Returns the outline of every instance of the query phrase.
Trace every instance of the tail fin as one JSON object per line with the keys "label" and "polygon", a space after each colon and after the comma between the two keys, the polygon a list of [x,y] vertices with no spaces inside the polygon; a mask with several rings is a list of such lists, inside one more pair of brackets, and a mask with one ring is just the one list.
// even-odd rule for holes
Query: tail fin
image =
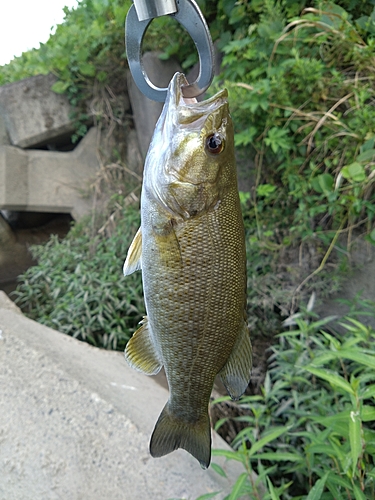
{"label": "tail fin", "polygon": [[196,458],[200,463],[201,467],[204,469],[208,468],[211,458],[211,436],[210,423],[208,413],[192,424],[174,416],[169,410],[167,403],[160,415],[153,432],[150,443],[150,454],[154,457],[161,457],[179,448],[183,448]]}

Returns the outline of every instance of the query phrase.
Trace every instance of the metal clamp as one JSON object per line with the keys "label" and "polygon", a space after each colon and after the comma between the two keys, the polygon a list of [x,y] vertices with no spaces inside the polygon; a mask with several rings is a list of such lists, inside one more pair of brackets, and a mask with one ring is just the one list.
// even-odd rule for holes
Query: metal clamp
{"label": "metal clamp", "polygon": [[184,97],[189,98],[197,97],[206,91],[211,84],[214,74],[214,48],[208,27],[202,13],[194,0],[142,0],[138,0],[136,6],[132,5],[127,14],[125,29],[125,39],[128,64],[134,80],[138,87],[148,98],[160,102],[164,102],[167,94],[167,88],[160,88],[155,86],[148,77],[143,66],[141,49],[144,36],[147,29],[153,18],[167,14],[174,18],[185,28],[192,38],[198,51],[200,67],[197,80],[193,83],[182,87],[182,93]]}

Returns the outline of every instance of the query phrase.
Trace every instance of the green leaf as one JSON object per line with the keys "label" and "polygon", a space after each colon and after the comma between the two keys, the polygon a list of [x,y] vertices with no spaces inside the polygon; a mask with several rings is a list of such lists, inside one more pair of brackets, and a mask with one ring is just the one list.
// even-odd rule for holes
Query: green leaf
{"label": "green leaf", "polygon": [[332,385],[338,387],[342,389],[350,394],[354,395],[354,391],[350,384],[342,377],[336,373],[330,370],[324,370],[318,369],[310,365],[310,366],[305,367],[305,370],[319,377],[328,382]]}
{"label": "green leaf", "polygon": [[341,349],[334,351],[324,353],[314,358],[314,366],[320,366],[328,362],[333,359],[348,359],[357,363],[363,365],[367,366],[375,370],[375,356],[367,354],[362,352],[357,348],[357,350]]}
{"label": "green leaf", "polygon": [[269,490],[271,497],[272,500],[280,500],[280,498],[275,489],[270,479],[267,474],[267,476],[266,477]]}
{"label": "green leaf", "polygon": [[268,453],[260,453],[250,457],[253,460],[259,460],[280,461],[296,462],[302,460],[301,456],[297,454],[285,452],[270,452]]}
{"label": "green leaf", "polygon": [[361,395],[361,399],[367,399],[375,397],[375,384],[372,385],[367,387],[366,387],[364,391]]}
{"label": "green leaf", "polygon": [[228,499],[229,500],[235,500],[239,498],[241,494],[241,491],[245,482],[247,478],[247,473],[242,473],[238,478],[236,482],[233,487]]}
{"label": "green leaf", "polygon": [[366,140],[364,144],[362,145],[360,149],[361,153],[362,153],[369,150],[374,148],[375,137],[371,137],[370,139]]}
{"label": "green leaf", "polygon": [[253,444],[248,452],[249,457],[253,456],[256,452],[270,442],[276,439],[284,433],[288,431],[288,427],[282,427],[278,428],[275,428]]}
{"label": "green leaf", "polygon": [[256,190],[258,196],[261,196],[266,197],[273,193],[277,188],[276,187],[276,186],[268,184],[262,184],[258,186]]}
{"label": "green leaf", "polygon": [[291,142],[288,136],[288,131],[284,129],[276,127],[274,127],[270,129],[269,128],[267,136],[265,139],[265,144],[271,147],[272,151],[276,153],[281,149],[289,149],[291,146]]}
{"label": "green leaf", "polygon": [[222,425],[228,421],[228,417],[224,417],[220,419],[215,423],[214,430],[217,431],[218,431]]}
{"label": "green leaf", "polygon": [[375,154],[375,149],[371,149],[364,151],[364,152],[357,156],[356,160],[359,162],[367,162],[373,159],[373,158]]}
{"label": "green leaf", "polygon": [[360,163],[356,162],[355,162],[351,164],[343,167],[341,171],[342,176],[346,179],[350,181],[357,182],[361,182],[365,180],[366,179],[366,175],[365,171],[363,167]]}
{"label": "green leaf", "polygon": [[81,63],[83,64],[79,64],[79,69],[82,75],[83,74],[84,76],[88,76],[92,77],[95,76],[96,72],[96,66],[90,63]]}
{"label": "green leaf", "polygon": [[257,130],[255,127],[251,126],[243,131],[235,134],[235,145],[238,146],[245,146],[251,144],[257,132]]}
{"label": "green leaf", "polygon": [[251,197],[251,194],[249,192],[239,191],[239,196],[241,205],[246,205],[246,204]]}
{"label": "green leaf", "polygon": [[357,468],[357,464],[358,460],[362,453],[361,425],[359,413],[355,411],[350,411],[349,428],[349,433],[350,449],[352,461],[352,477],[354,478],[356,474]]}
{"label": "green leaf", "polygon": [[62,94],[67,90],[70,85],[70,82],[64,81],[57,81],[51,86],[51,90],[56,93],[58,94]]}
{"label": "green leaf", "polygon": [[220,449],[213,449],[212,452],[212,456],[223,456],[228,459],[231,459],[242,462],[243,458],[242,454],[239,452],[226,450]]}
{"label": "green leaf", "polygon": [[211,463],[211,468],[218,474],[223,477],[227,477],[227,476],[225,472],[220,465],[219,465],[215,463]]}
{"label": "green leaf", "polygon": [[334,456],[338,458],[340,461],[343,457],[343,454],[338,451],[340,450],[334,449],[331,445],[325,444],[313,444],[315,445],[311,445],[307,446],[306,451],[310,454],[321,455]]}
{"label": "green leaf", "polygon": [[324,173],[312,179],[311,183],[313,188],[316,192],[325,194],[326,195],[330,194],[333,190],[334,184],[334,180],[333,176],[327,173]]}
{"label": "green leaf", "polygon": [[368,500],[368,498],[362,491],[359,486],[355,483],[353,485],[353,489],[355,497],[355,500]]}
{"label": "green leaf", "polygon": [[198,497],[196,500],[208,500],[217,496],[220,492],[221,491],[217,491],[215,492],[204,494]]}
{"label": "green leaf", "polygon": [[103,71],[99,71],[99,72],[96,76],[98,80],[98,81],[103,82],[107,80],[109,75],[108,74],[107,72]]}
{"label": "green leaf", "polygon": [[327,417],[323,417],[319,415],[317,416],[311,416],[310,418],[314,421],[332,430],[339,435],[348,440],[348,423],[350,416],[350,410],[345,410],[338,413]]}
{"label": "green leaf", "polygon": [[365,422],[375,421],[375,407],[367,405],[363,405],[361,409],[361,419],[364,423]]}
{"label": "green leaf", "polygon": [[326,481],[330,473],[331,472],[327,471],[324,476],[317,481],[312,488],[306,498],[306,500],[320,500],[321,496],[323,492]]}
{"label": "green leaf", "polygon": [[351,360],[361,365],[364,365],[375,370],[375,356],[373,355],[366,354],[357,350],[349,350],[344,349],[337,351],[337,357],[339,358],[343,358]]}

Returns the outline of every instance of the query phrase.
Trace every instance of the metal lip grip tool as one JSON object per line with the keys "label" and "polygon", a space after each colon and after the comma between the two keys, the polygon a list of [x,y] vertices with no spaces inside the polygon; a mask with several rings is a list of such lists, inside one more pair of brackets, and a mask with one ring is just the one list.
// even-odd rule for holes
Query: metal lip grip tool
{"label": "metal lip grip tool", "polygon": [[156,87],[150,80],[147,75],[142,62],[142,42],[146,31],[153,18],[168,15],[174,18],[185,28],[192,38],[198,51],[200,67],[198,76],[196,81],[181,88],[184,98],[194,98],[204,93],[212,82],[214,74],[214,48],[208,27],[202,13],[194,0],[135,0],[128,12],[125,27],[125,39],[128,64],[134,80],[141,92],[153,101],[164,102],[167,94],[167,89]]}

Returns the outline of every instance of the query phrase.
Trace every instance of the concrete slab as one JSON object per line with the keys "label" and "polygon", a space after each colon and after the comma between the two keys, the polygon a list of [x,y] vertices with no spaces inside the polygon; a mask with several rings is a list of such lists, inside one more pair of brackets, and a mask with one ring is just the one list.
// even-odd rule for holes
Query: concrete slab
{"label": "concrete slab", "polygon": [[71,135],[74,131],[74,122],[69,116],[72,109],[66,96],[52,92],[51,87],[57,80],[55,76],[51,75],[39,75],[0,87],[0,113],[5,123],[11,143],[16,146],[24,148],[33,147],[52,142],[57,138],[66,135]]}
{"label": "concrete slab", "polygon": [[6,145],[10,144],[10,143],[7,130],[5,124],[5,123],[0,113],[0,145]]}
{"label": "concrete slab", "polygon": [[89,185],[93,181],[100,166],[97,156],[96,129],[92,127],[73,152],[56,152],[41,150],[25,150],[12,146],[0,146],[0,209],[42,212],[48,212],[71,213],[74,218],[78,219],[89,212],[91,205],[91,201],[83,196]]}
{"label": "concrete slab", "polygon": [[[154,131],[155,125],[160,115],[163,104],[149,99],[140,92],[133,79],[129,70],[127,81],[129,95],[133,113],[133,118],[135,123],[139,145],[143,158],[145,158]],[[142,59],[146,73],[153,84],[159,87],[167,87],[173,75],[177,72],[181,72],[182,70],[178,63],[172,59],[167,61],[162,61],[158,56],[159,52],[146,52]]]}
{"label": "concrete slab", "polygon": [[27,206],[28,190],[28,158],[27,153],[20,149],[12,146],[0,146],[0,208],[17,209],[22,210]]}
{"label": "concrete slab", "polygon": [[[1,467],[0,500],[56,500],[60,499],[81,500],[141,500],[194,499],[203,494],[215,491],[221,492],[216,498],[223,499],[237,476],[243,471],[238,463],[220,461],[215,456],[214,461],[222,465],[229,479],[220,477],[211,469],[203,471],[195,459],[181,449],[160,459],[151,458],[148,451],[148,443],[154,424],[168,396],[167,391],[149,378],[132,370],[127,366],[122,353],[99,350],[41,325],[24,317],[7,296],[0,291],[0,461]],[[213,448],[228,448],[225,442],[214,433]]]}

